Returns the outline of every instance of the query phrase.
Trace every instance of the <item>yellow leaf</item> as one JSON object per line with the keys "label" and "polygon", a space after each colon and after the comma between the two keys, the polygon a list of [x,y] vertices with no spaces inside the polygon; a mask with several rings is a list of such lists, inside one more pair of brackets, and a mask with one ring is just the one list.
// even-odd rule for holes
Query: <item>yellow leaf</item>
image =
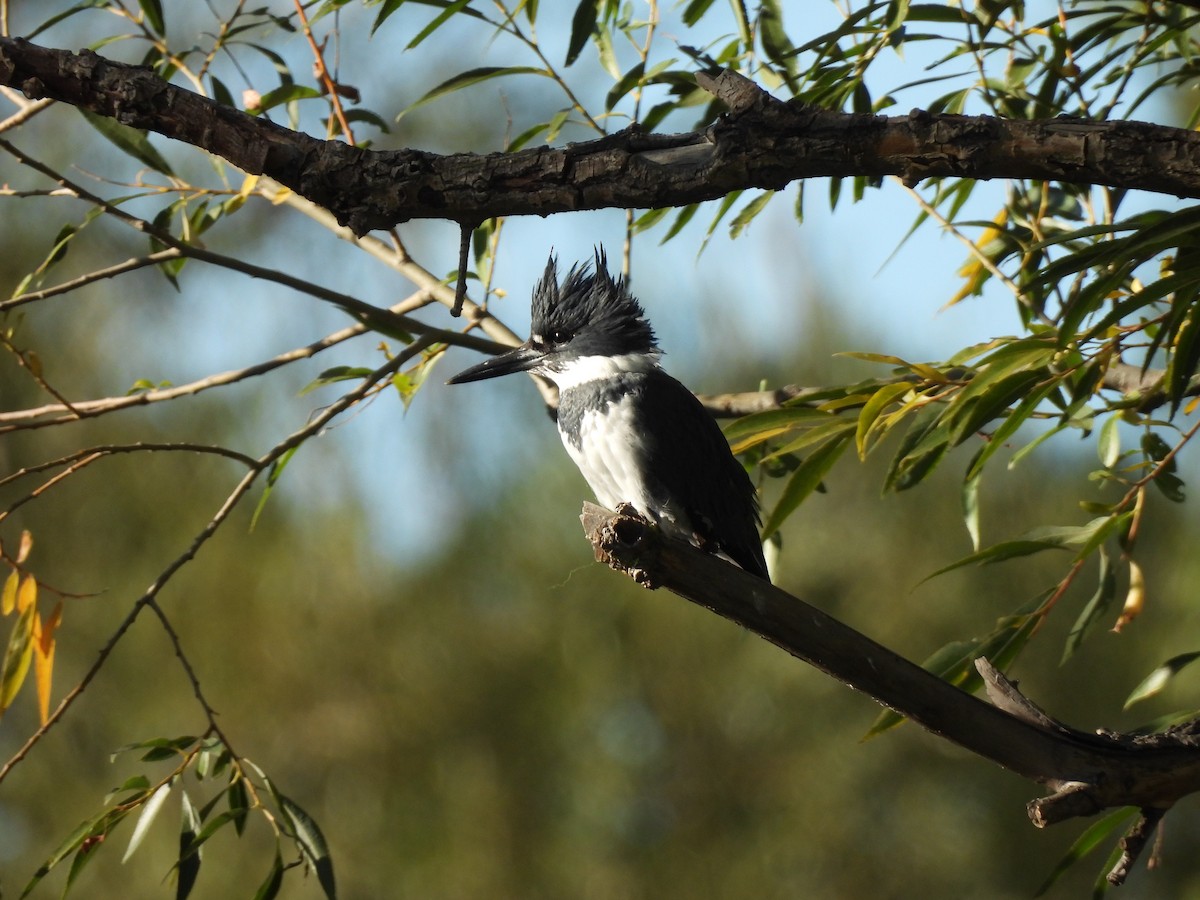
{"label": "yellow leaf", "polygon": [[19,582],[20,578],[19,573],[14,569],[9,575],[5,582],[2,592],[0,592],[0,614],[7,615],[11,613],[15,608]]}
{"label": "yellow leaf", "polygon": [[43,628],[40,616],[35,616],[34,627],[34,654],[33,658],[36,690],[41,725],[45,725],[48,719],[52,682],[52,674],[56,642],[53,637],[53,631],[57,624],[56,617],[61,614],[61,600]]}
{"label": "yellow leaf", "polygon": [[1129,570],[1129,586],[1122,612],[1111,630],[1117,634],[1143,611],[1146,597],[1146,589],[1144,577],[1141,567],[1131,558],[1128,562]]}
{"label": "yellow leaf", "polygon": [[55,633],[61,623],[63,608],[63,601],[59,600],[47,618],[43,630],[40,618],[39,618],[35,636],[39,639],[42,652],[49,653],[53,645]]}
{"label": "yellow leaf", "polygon": [[16,607],[19,613],[23,613],[32,606],[36,606],[37,590],[37,583],[35,579],[32,575],[26,575],[20,586],[17,596]]}
{"label": "yellow leaf", "polygon": [[257,187],[259,179],[259,175],[247,175],[244,179],[239,191],[239,195],[244,198],[249,197]]}

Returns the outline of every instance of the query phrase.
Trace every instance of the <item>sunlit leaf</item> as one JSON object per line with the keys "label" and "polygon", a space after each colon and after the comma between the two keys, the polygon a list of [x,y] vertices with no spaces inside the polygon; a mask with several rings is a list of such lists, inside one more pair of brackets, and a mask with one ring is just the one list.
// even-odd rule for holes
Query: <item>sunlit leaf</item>
{"label": "sunlit leaf", "polygon": [[1200,652],[1190,652],[1172,657],[1157,667],[1139,683],[1126,699],[1123,706],[1126,710],[1136,703],[1154,696],[1162,691],[1176,675],[1193,662],[1200,658]]}
{"label": "sunlit leaf", "polygon": [[1144,574],[1140,565],[1134,560],[1128,558],[1127,563],[1129,574],[1129,584],[1121,613],[1113,627],[1113,632],[1119,632],[1141,614],[1145,607],[1146,589]]}
{"label": "sunlit leaf", "polygon": [[324,836],[317,824],[302,808],[285,796],[279,794],[279,803],[293,829],[297,842],[307,861],[317,873],[318,880],[328,900],[336,900],[336,889],[332,862]]}
{"label": "sunlit leaf", "polygon": [[167,782],[154,791],[141,807],[141,811],[135,826],[125,853],[121,861],[126,862],[140,846],[152,824],[172,790],[172,782]]}
{"label": "sunlit leaf", "polygon": [[17,597],[20,580],[20,573],[14,568],[6,578],[0,597],[0,614],[7,616],[16,608]]}
{"label": "sunlit leaf", "polygon": [[845,449],[849,442],[849,434],[841,438],[830,440],[807,457],[793,473],[784,489],[780,499],[764,523],[762,537],[766,541],[795,510],[818,486]]}
{"label": "sunlit leaf", "polygon": [[[34,651],[34,623],[37,612],[36,603],[31,603],[23,608],[15,622],[9,637],[0,671],[0,715],[11,706],[27,675]],[[25,583],[32,582],[32,576],[27,576],[20,593],[24,593]],[[17,606],[20,610],[20,599]]]}

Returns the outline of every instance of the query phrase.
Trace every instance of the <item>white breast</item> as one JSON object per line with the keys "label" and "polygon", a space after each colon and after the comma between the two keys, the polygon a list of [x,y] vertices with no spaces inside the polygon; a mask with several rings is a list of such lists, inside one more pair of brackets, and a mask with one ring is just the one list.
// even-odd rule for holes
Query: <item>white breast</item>
{"label": "white breast", "polygon": [[603,411],[593,410],[584,413],[580,423],[579,447],[560,430],[564,446],[590,486],[600,504],[614,510],[622,503],[629,503],[643,516],[685,536],[690,536],[692,527],[684,510],[658,486],[656,497],[653,487],[646,481],[648,455],[641,424],[636,420],[631,399],[625,398],[611,403]]}

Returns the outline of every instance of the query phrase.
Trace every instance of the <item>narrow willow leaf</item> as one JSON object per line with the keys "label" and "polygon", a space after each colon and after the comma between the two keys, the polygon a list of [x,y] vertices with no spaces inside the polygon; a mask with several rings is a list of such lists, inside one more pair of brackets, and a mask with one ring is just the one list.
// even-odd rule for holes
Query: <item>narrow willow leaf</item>
{"label": "narrow willow leaf", "polygon": [[868,440],[880,416],[887,407],[912,390],[912,385],[902,382],[900,383],[881,386],[862,407],[857,422],[855,440],[858,453],[861,459],[865,459],[868,451]]}
{"label": "narrow willow leaf", "polygon": [[239,776],[235,776],[226,792],[229,811],[232,815],[235,828],[239,838],[243,833],[250,804],[248,795],[243,778]]}
{"label": "narrow willow leaf", "polygon": [[455,0],[448,5],[424,28],[406,45],[405,50],[411,50],[418,46],[428,37],[450,18],[466,7],[470,0]]}
{"label": "narrow willow leaf", "polygon": [[806,458],[792,475],[784,489],[781,498],[764,524],[762,539],[767,540],[795,510],[818,486],[849,443],[848,435],[842,438],[833,439],[820,447]]}
{"label": "narrow willow leaf", "polygon": [[406,0],[383,0],[380,10],[376,17],[369,34],[374,35],[375,32]]}
{"label": "narrow willow leaf", "polygon": [[1166,388],[1171,402],[1171,416],[1176,414],[1200,362],[1200,310],[1194,302],[1188,309],[1186,316],[1176,333],[1174,351],[1171,356],[1165,381]]}
{"label": "narrow willow leaf", "polygon": [[1115,602],[1117,585],[1116,570],[1108,553],[1102,545],[1099,549],[1099,575],[1097,589],[1086,605],[1073,625],[1065,643],[1064,651],[1060,664],[1065,663],[1072,656],[1087,637],[1104,618]]}
{"label": "narrow willow leaf", "polygon": [[125,863],[140,846],[172,789],[172,782],[167,782],[154,791],[141,807],[141,812],[135,826],[128,845],[121,862]]}
{"label": "narrow willow leaf", "polygon": [[253,531],[260,515],[265,506],[275,484],[281,476],[284,470],[299,447],[295,447],[286,451],[272,465],[269,471],[267,481],[262,494],[251,518],[249,530]]}
{"label": "narrow willow leaf", "polygon": [[145,22],[156,35],[163,36],[165,32],[165,22],[161,0],[138,0],[138,4],[143,13]]}
{"label": "narrow willow leaf", "polygon": [[729,229],[730,237],[736,239],[748,227],[751,222],[766,206],[775,195],[775,191],[765,191],[747,203],[730,224]]}
{"label": "narrow willow leaf", "polygon": [[537,67],[523,66],[502,67],[498,66],[485,66],[462,72],[446,80],[432,89],[397,115],[397,120],[418,108],[440,97],[481,82],[495,78],[521,74],[532,74],[548,76],[546,70]]}
{"label": "narrow willow leaf", "polygon": [[18,588],[20,581],[20,573],[14,568],[10,573],[5,582],[2,592],[0,592],[0,614],[7,616],[16,608],[16,603]]}
{"label": "narrow willow leaf", "polygon": [[973,553],[937,570],[919,582],[921,584],[947,572],[970,565],[983,565],[1034,554],[1050,549],[1063,549],[1062,543],[1050,540],[1023,540],[1019,539],[999,543],[978,552]]}
{"label": "narrow willow leaf", "polygon": [[303,396],[322,386],[337,382],[364,378],[372,374],[373,370],[365,367],[337,366],[323,371],[311,382],[299,391],[298,396]]}
{"label": "narrow willow leaf", "polygon": [[182,805],[181,826],[179,841],[179,855],[177,863],[177,878],[176,900],[186,900],[194,887],[201,863],[201,852],[199,846],[194,846],[201,822],[195,808],[186,792],[181,792]]}
{"label": "narrow willow leaf", "polygon": [[39,616],[35,615],[34,651],[33,662],[40,724],[44,725],[48,722],[52,687],[52,681],[56,642],[52,635],[57,625],[57,617],[61,617],[62,600],[60,600],[44,627]]}
{"label": "narrow willow leaf", "polygon": [[325,839],[316,822],[301,808],[286,796],[279,795],[280,806],[293,828],[297,842],[305,858],[317,873],[318,880],[328,900],[336,900],[336,889],[332,862]]}
{"label": "narrow willow leaf", "polygon": [[[983,682],[974,663],[980,657],[987,658],[997,668],[1002,670],[1011,665],[1032,636],[1043,617],[1044,605],[1051,592],[1047,591],[1034,597],[1015,613],[1001,618],[994,630],[982,639],[950,642],[938,650],[922,664],[923,669],[970,694],[982,688]],[[891,710],[886,710],[877,718],[863,740],[873,737],[902,723],[906,717]]]}
{"label": "narrow willow leaf", "polygon": [[1114,810],[1089,826],[1071,846],[1046,879],[1035,892],[1035,897],[1043,896],[1065,872],[1104,843],[1110,836],[1133,818],[1139,811],[1133,807],[1125,807]]}
{"label": "narrow willow leaf", "polygon": [[765,432],[782,433],[795,427],[815,422],[824,422],[835,420],[836,416],[824,411],[805,406],[797,406],[765,411],[742,417],[728,426],[725,430],[726,436],[731,442],[760,435]]}
{"label": "narrow willow leaf", "polygon": [[1172,657],[1153,670],[1130,694],[1124,702],[1123,709],[1127,710],[1136,703],[1154,696],[1163,690],[1176,675],[1193,662],[1200,658],[1200,652],[1190,652]]}
{"label": "narrow willow leaf", "polygon": [[588,40],[597,26],[598,0],[580,0],[573,15],[571,30],[565,62],[565,66],[569,67],[577,60]]}
{"label": "narrow willow leaf", "polygon": [[979,492],[981,480],[981,476],[977,474],[964,480],[961,492],[961,499],[964,523],[971,541],[973,550],[978,551],[981,545],[980,532],[980,521]]}
{"label": "narrow willow leaf", "polygon": [[80,113],[93,128],[120,150],[148,167],[168,176],[174,176],[172,168],[148,139],[148,132],[124,124],[110,117],[101,115],[76,107]]}
{"label": "narrow willow leaf", "polygon": [[1113,468],[1120,458],[1121,451],[1119,429],[1120,415],[1112,415],[1106,420],[1099,430],[1097,448],[1098,455],[1103,466],[1108,469]]}
{"label": "narrow willow leaf", "polygon": [[[34,622],[37,611],[36,604],[30,604],[19,615],[10,634],[0,671],[0,716],[10,707],[25,679],[31,662],[34,648]],[[27,576],[26,581],[32,581],[32,576]]]}
{"label": "narrow willow leaf", "polygon": [[278,894],[282,884],[284,869],[278,845],[271,869],[267,877],[255,893],[253,900],[273,900]]}

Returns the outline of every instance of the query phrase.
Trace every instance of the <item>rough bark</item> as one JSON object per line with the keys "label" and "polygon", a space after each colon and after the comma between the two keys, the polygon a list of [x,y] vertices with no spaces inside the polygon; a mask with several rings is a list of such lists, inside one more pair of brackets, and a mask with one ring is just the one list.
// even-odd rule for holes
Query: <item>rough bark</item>
{"label": "rough bark", "polygon": [[1091,735],[1062,724],[1039,709],[986,660],[976,661],[992,703],[984,702],[937,677],[811,605],[681,540],[670,538],[628,511],[612,512],[589,503],[583,506],[582,524],[599,560],[650,588],[663,587],[738,624],[940,736],[1048,788],[1053,792],[1028,804],[1030,819],[1039,827],[1115,807],[1135,806],[1143,815],[1131,832],[1123,863],[1112,873],[1122,879],[1146,841],[1136,839],[1180,798],[1200,790],[1200,741],[1191,725],[1160,734],[1129,736],[1105,732]]}
{"label": "rough bark", "polygon": [[933,115],[918,110],[901,117],[848,114],[775,99],[736,73],[698,74],[697,81],[727,105],[729,112],[702,132],[660,135],[631,128],[602,138],[558,148],[541,147],[510,153],[440,155],[413,149],[367,150],[294,132],[160,80],[150,69],[110,61],[89,50],[78,53],[41,47],[20,39],[0,38],[0,82],[37,98],[48,97],[200,147],[250,173],[268,175],[330,211],[358,234],[418,218],[437,218],[472,224],[500,215],[539,215],[587,209],[669,207],[717,198],[747,188],[778,189],[805,178],[897,175],[911,185],[930,177],[1043,179],[1200,197],[1200,133],[1139,122],[1068,119],[1013,121],[984,116]]}

